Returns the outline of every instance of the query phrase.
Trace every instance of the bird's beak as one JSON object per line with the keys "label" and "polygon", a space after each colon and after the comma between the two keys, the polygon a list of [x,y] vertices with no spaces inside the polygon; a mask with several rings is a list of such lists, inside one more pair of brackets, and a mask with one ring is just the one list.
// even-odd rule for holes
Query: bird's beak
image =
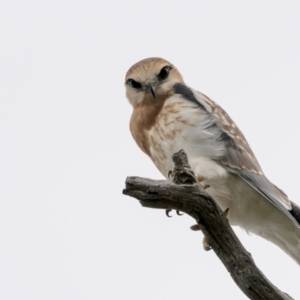
{"label": "bird's beak", "polygon": [[155,96],[156,98],[155,94],[157,87],[152,85],[153,84],[149,84],[148,88],[151,93],[155,99]]}

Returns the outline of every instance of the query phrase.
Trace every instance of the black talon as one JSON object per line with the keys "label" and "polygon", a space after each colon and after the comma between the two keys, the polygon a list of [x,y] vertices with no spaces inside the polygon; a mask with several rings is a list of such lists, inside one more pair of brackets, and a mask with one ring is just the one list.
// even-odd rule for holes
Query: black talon
{"label": "black talon", "polygon": [[228,208],[224,211],[223,211],[221,215],[227,217],[229,210],[229,208]]}
{"label": "black talon", "polygon": [[167,217],[172,217],[172,216],[168,214],[170,213],[172,209],[166,209],[166,212],[165,210]]}
{"label": "black talon", "polygon": [[184,214],[180,213],[180,212],[181,211],[176,210],[177,215],[182,216]]}
{"label": "black talon", "polygon": [[193,225],[189,228],[194,231],[198,231],[202,229],[200,228],[199,224],[194,224],[196,225]]}
{"label": "black talon", "polygon": [[209,244],[208,246],[203,246],[205,251],[209,251],[213,249],[212,248]]}

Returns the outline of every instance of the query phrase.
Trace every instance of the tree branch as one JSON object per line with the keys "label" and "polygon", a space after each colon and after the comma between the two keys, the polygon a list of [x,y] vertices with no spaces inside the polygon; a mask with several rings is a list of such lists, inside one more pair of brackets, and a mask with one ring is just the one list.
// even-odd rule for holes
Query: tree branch
{"label": "tree branch", "polygon": [[223,213],[216,203],[197,181],[189,165],[185,151],[181,150],[173,155],[173,159],[175,166],[173,173],[173,181],[161,180],[154,180],[137,177],[128,177],[126,180],[126,187],[122,193],[140,200],[141,205],[145,207],[165,209],[170,208],[182,211],[194,218],[203,232],[209,244],[227,269],[234,281],[245,294],[251,299],[268,299],[272,300],[293,299],[288,295],[282,292],[268,280],[256,266],[250,254],[245,249],[237,237],[229,224],[225,213]]}

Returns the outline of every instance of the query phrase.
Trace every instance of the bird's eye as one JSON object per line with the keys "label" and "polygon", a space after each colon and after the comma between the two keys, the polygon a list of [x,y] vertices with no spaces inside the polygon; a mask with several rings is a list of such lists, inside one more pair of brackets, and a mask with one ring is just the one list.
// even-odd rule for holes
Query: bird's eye
{"label": "bird's eye", "polygon": [[140,89],[142,86],[140,83],[132,79],[128,79],[126,82],[126,84],[127,84],[136,89]]}
{"label": "bird's eye", "polygon": [[169,76],[169,73],[172,68],[170,66],[166,66],[164,67],[163,67],[158,75],[158,77],[160,80],[164,80],[165,79]]}

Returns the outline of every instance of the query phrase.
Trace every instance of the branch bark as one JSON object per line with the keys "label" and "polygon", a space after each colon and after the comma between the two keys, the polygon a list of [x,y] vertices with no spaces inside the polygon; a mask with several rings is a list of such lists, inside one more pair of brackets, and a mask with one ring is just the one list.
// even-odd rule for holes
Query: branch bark
{"label": "branch bark", "polygon": [[251,299],[256,300],[260,299],[279,300],[293,299],[288,294],[284,293],[271,283],[256,266],[250,254],[246,250],[238,239],[228,222],[226,215],[221,210],[212,198],[197,181],[189,165],[187,156],[183,150],[174,154],[173,159],[175,166],[173,173],[173,181],[161,180],[153,180],[145,178],[135,177],[128,177],[126,180],[126,187],[123,191],[123,194],[133,197],[139,200],[142,206],[150,208],[156,208],[165,209],[169,208],[178,210],[184,212],[194,218],[203,232],[209,244],[227,269],[234,281],[245,294]]}

